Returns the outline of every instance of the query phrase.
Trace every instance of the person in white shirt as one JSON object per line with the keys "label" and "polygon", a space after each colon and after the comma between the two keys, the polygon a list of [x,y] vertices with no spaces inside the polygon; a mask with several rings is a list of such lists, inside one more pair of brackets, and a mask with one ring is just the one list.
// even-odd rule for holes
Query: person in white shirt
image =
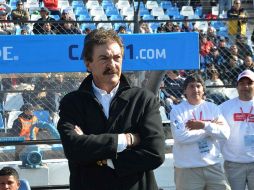
{"label": "person in white shirt", "polygon": [[220,141],[228,139],[230,131],[229,132],[229,127],[220,112],[218,107],[214,103],[204,101],[205,87],[204,82],[200,75],[193,75],[186,78],[183,87],[185,96],[188,101],[182,101],[179,105],[174,106],[170,114],[172,135],[174,139],[173,153],[175,169],[175,181],[177,190],[230,190],[230,187],[223,172],[221,162]]}
{"label": "person in white shirt", "polygon": [[225,171],[232,189],[233,190],[245,190],[247,184],[249,190],[254,190],[254,109],[253,111],[254,103],[253,99],[254,91],[254,74],[251,70],[246,70],[239,74],[237,81],[237,89],[239,96],[233,99],[231,99],[221,104],[220,108],[223,115],[228,123],[230,127],[230,137],[225,143],[222,149],[223,156],[225,161],[224,164]]}

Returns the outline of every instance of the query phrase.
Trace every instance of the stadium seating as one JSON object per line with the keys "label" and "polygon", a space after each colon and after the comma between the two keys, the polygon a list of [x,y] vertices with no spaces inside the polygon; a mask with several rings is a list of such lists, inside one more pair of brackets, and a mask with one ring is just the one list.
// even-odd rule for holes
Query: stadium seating
{"label": "stadium seating", "polygon": [[117,14],[118,15],[111,15],[109,18],[109,20],[113,21],[122,20],[123,20],[123,17],[121,15]]}
{"label": "stadium seating", "polygon": [[164,11],[163,8],[159,7],[153,7],[151,11],[151,15],[155,16],[155,17],[164,15]]}
{"label": "stadium seating", "polygon": [[58,15],[50,15],[50,17],[55,19],[56,21],[59,20],[60,20],[60,16]]}
{"label": "stadium seating", "polygon": [[187,17],[195,15],[194,14],[194,10],[192,6],[182,6],[180,13],[182,16],[187,16]]}
{"label": "stadium seating", "polygon": [[78,21],[91,21],[92,20],[90,16],[88,15],[81,15],[83,14],[77,16],[77,18]]}
{"label": "stadium seating", "polygon": [[87,9],[92,9],[94,7],[100,6],[98,1],[87,1],[86,6]]}
{"label": "stadium seating", "polygon": [[81,24],[81,30],[86,30],[84,29],[88,28],[92,30],[96,29],[96,25],[92,23],[85,23]]}
{"label": "stadium seating", "polygon": [[120,12],[123,17],[130,15],[134,15],[134,8],[132,7],[127,7],[123,8]]}
{"label": "stadium seating", "polygon": [[121,0],[123,1],[119,1],[115,4],[116,8],[121,9],[122,9],[126,7],[130,7],[129,1],[125,0]]}
{"label": "stadium seating", "polygon": [[113,27],[111,23],[100,23],[97,25],[97,29],[102,28],[109,29],[113,29]]}
{"label": "stadium seating", "polygon": [[44,122],[51,123],[51,121],[50,114],[48,110],[36,110],[38,111],[34,111],[34,115],[38,118],[38,121]]}
{"label": "stadium seating", "polygon": [[148,0],[145,5],[146,8],[150,10],[154,8],[155,7],[159,7],[158,3],[156,2],[158,1],[154,1]]}

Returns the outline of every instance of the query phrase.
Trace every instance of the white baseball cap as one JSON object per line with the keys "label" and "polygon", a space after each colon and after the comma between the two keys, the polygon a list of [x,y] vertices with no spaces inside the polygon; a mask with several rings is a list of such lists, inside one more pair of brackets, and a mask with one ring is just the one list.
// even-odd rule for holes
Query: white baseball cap
{"label": "white baseball cap", "polygon": [[254,81],[254,72],[253,72],[250,70],[245,70],[241,73],[240,73],[237,79],[238,82],[241,78],[242,78],[246,77],[250,79],[252,81]]}

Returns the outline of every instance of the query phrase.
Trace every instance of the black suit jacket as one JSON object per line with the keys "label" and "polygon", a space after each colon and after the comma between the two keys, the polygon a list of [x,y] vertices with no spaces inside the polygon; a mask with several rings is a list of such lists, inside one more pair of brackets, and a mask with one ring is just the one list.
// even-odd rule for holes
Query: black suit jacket
{"label": "black suit jacket", "polygon": [[[78,90],[68,94],[61,100],[58,127],[66,156],[69,162],[70,176],[70,190],[154,190],[158,189],[152,169],[153,170],[162,164],[164,160],[164,137],[159,109],[160,104],[155,96],[148,90],[137,88],[131,88],[125,77],[122,75],[118,91],[110,104],[109,118],[107,119],[100,104],[93,93],[92,86],[92,75],[89,75],[83,82]],[[117,154],[118,133],[139,133],[142,142],[136,147],[127,149]],[[105,166],[97,166],[96,161],[105,159],[112,159],[115,169]],[[75,125],[79,126],[85,135],[77,135],[73,129]]]}

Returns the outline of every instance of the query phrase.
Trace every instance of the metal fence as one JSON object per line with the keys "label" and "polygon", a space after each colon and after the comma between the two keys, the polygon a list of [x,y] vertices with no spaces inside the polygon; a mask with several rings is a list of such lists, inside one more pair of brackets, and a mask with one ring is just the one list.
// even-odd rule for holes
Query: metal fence
{"label": "metal fence", "polygon": [[[233,97],[237,94],[234,88],[237,75],[243,70],[247,68],[254,70],[252,44],[251,40],[253,29],[251,22],[253,18],[245,19],[247,25],[246,35],[229,35],[229,23],[236,20],[223,18],[217,19],[197,19],[193,18],[188,20],[183,19],[165,20],[143,20],[139,21],[139,32],[145,33],[174,32],[199,32],[200,36],[200,61],[201,65],[200,70],[192,71],[181,70],[177,71],[168,71],[164,77],[159,95],[162,104],[165,108],[168,115],[172,105],[180,102],[184,97],[181,88],[185,77],[197,72],[203,76],[207,87],[206,99],[219,104],[228,99]],[[0,119],[1,137],[9,137],[14,135],[8,132],[13,128],[13,123],[21,112],[20,109],[23,104],[30,103],[33,105],[36,116],[41,120],[49,123],[55,126],[58,120],[58,107],[60,99],[67,93],[76,89],[88,73],[50,73],[28,74],[0,74],[0,84],[1,88],[0,95]],[[13,25],[13,30],[6,34],[17,35],[21,35],[25,34],[32,35],[48,34],[52,35],[63,34],[75,34],[80,35],[86,33],[95,28],[101,27],[112,28],[120,32],[134,33],[134,21],[42,21],[38,22],[32,21],[28,21],[21,23],[13,23],[13,21],[0,21],[0,25],[6,23]],[[148,71],[143,71],[139,72],[132,72],[126,73],[134,86],[146,87],[150,72]],[[15,146],[1,146],[0,155],[0,161],[16,160],[21,158],[15,156]],[[44,145],[40,149],[45,152],[44,158],[64,158],[62,149],[55,147]],[[37,140],[43,140],[52,139],[57,138],[46,128],[41,128],[38,133]],[[120,26],[123,26],[123,31],[118,30]],[[179,63],[182,57],[179,53]]]}

